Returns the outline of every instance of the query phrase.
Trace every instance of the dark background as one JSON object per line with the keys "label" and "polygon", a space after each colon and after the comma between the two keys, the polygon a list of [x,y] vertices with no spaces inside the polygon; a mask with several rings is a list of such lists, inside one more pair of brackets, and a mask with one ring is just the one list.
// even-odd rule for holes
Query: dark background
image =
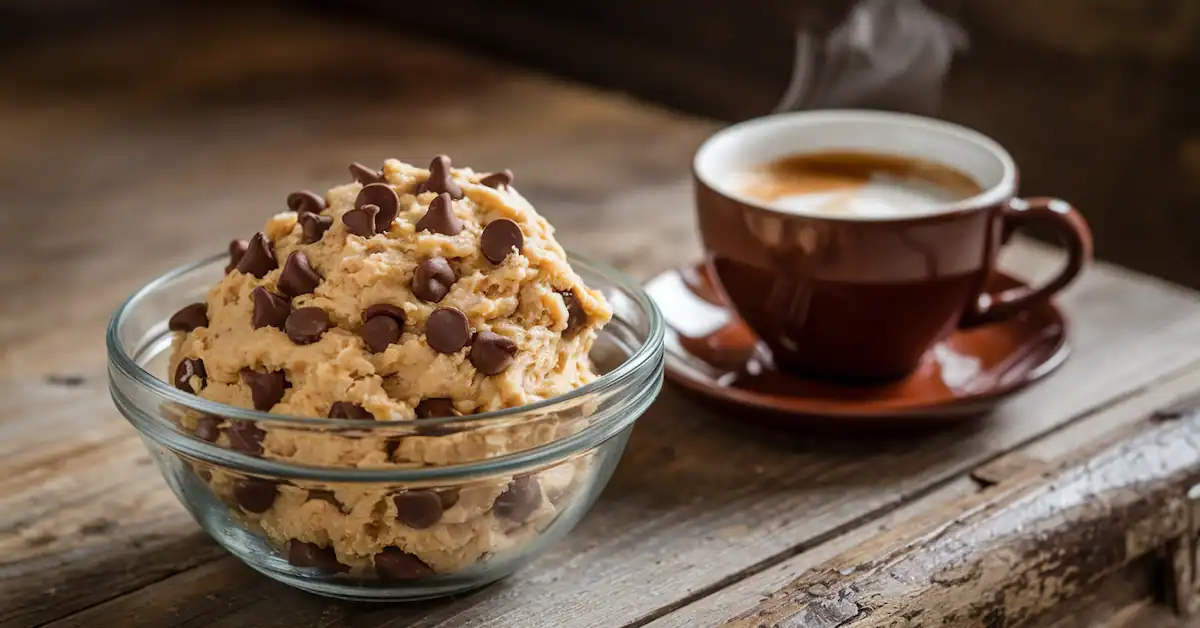
{"label": "dark background", "polygon": [[[845,104],[921,110],[977,128],[1006,144],[1021,165],[1024,194],[1057,195],[1074,202],[1092,222],[1099,257],[1200,288],[1200,3],[1195,0],[929,0],[927,4],[959,24],[970,44],[956,56],[939,88],[936,106],[899,98]],[[731,121],[770,112],[790,81],[797,28],[821,36],[840,24],[857,3],[847,0],[514,0],[416,4],[375,0],[270,2],[298,11],[317,12],[325,19],[364,24],[364,32],[378,37],[381,23],[399,35],[433,38],[560,75],[627,92],[684,111]],[[0,55],[20,55],[26,46],[72,41],[92,31],[126,27],[129,23],[185,19],[199,12],[220,14],[226,3],[75,0],[0,0]],[[51,88],[72,78],[51,76],[40,79]]]}

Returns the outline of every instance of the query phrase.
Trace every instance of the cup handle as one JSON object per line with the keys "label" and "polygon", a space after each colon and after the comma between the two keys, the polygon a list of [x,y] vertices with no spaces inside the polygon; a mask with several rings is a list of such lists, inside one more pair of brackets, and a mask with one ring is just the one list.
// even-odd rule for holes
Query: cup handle
{"label": "cup handle", "polygon": [[1006,319],[1029,307],[1045,301],[1072,282],[1092,258],[1093,246],[1091,232],[1085,220],[1073,206],[1060,199],[1037,197],[1026,199],[1014,199],[1008,202],[1002,213],[1003,227],[1002,232],[1007,234],[1030,225],[1042,225],[1052,230],[1066,247],[1068,258],[1064,267],[1054,279],[1039,287],[1020,286],[995,293],[981,293],[964,313],[959,324],[960,328],[969,328]]}

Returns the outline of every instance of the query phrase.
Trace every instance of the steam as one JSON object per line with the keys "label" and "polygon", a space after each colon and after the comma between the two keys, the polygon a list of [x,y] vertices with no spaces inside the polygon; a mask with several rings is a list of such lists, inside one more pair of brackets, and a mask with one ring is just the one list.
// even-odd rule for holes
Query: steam
{"label": "steam", "polygon": [[968,47],[968,39],[964,30],[950,19],[930,9],[919,0],[861,0],[851,11],[846,19],[825,36],[806,29],[797,33],[795,61],[791,81],[775,112],[801,109],[842,108],[876,108],[931,114],[940,108],[943,83],[955,53]]}

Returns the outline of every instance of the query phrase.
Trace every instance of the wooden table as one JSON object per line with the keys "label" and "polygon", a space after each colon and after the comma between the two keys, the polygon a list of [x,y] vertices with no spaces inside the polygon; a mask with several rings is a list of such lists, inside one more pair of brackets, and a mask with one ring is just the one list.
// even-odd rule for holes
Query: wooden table
{"label": "wooden table", "polygon": [[[746,429],[669,387],[639,424],[609,488],[575,532],[535,564],[502,583],[454,599],[410,605],[350,604],[303,594],[258,575],[222,551],[199,530],[167,490],[138,439],[107,399],[102,331],[122,297],[154,276],[252,230],[294,187],[323,187],[345,179],[345,164],[447,152],[459,163],[515,170],[520,188],[555,223],[565,244],[606,259],[642,279],[697,254],[685,171],[693,150],[717,125],[391,33],[322,23],[295,15],[247,13],[233,20],[205,17],[34,49],[0,62],[0,295],[0,626],[709,626],[1014,626],[1170,626],[1184,621],[1170,609],[1190,607],[1194,537],[1188,488],[1200,478],[1200,414],[1163,411],[1200,389],[1200,295],[1100,263],[1061,298],[1073,321],[1074,356],[1052,379],[1014,398],[990,418],[951,430],[906,438],[834,441]],[[1022,240],[1005,261],[1014,272],[1032,278],[1052,272],[1057,253]],[[1159,603],[1157,582],[1176,595]]]}

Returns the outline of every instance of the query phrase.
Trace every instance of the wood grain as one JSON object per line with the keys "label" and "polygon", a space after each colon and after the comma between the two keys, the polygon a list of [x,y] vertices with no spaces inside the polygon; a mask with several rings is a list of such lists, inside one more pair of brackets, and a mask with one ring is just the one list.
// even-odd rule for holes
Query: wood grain
{"label": "wood grain", "polygon": [[[860,628],[893,625],[902,618],[930,625],[1019,625],[1047,612],[1054,606],[1143,557],[1155,555],[1175,539],[1192,534],[1190,506],[1186,493],[1200,478],[1200,412],[1198,408],[1093,454],[1081,455],[1074,464],[1044,480],[1037,473],[1024,479],[1026,490],[1007,492],[997,499],[970,498],[958,511],[966,514],[902,539],[886,534],[795,581],[750,612],[726,624],[731,627],[794,626]],[[889,554],[879,550],[886,545],[898,548]]]}
{"label": "wood grain", "polygon": [[[1176,407],[1181,400],[1187,401],[1200,387],[1200,369],[1193,369],[1155,385],[976,468],[968,477],[962,477],[931,494],[905,506],[888,517],[904,516],[897,525],[865,526],[727,587],[722,590],[668,614],[649,624],[650,628],[695,628],[720,625],[728,618],[747,612],[785,588],[793,581],[815,572],[840,569],[847,560],[836,555],[867,542],[866,530],[888,534],[893,538],[917,535],[923,530],[939,525],[963,512],[968,499],[982,486],[990,492],[977,498],[994,502],[1018,489],[1031,475],[1050,474],[1066,462],[1081,455],[1081,450],[1119,441],[1144,429],[1148,423],[1146,418],[1165,408]],[[1131,594],[1130,600],[1141,600],[1156,583],[1144,582],[1135,587],[1137,595]],[[987,479],[979,482],[980,474]]]}
{"label": "wood grain", "polygon": [[[0,184],[10,228],[0,231],[0,266],[23,270],[0,279],[0,522],[0,625],[155,626],[287,625],[418,626],[616,626],[645,623],[913,503],[912,510],[928,508],[947,486],[965,487],[967,471],[1193,367],[1200,358],[1200,301],[1193,293],[1110,266],[1098,265],[1062,298],[1073,320],[1074,356],[1056,377],[1017,397],[991,418],[947,432],[887,440],[838,442],[741,428],[697,401],[668,389],[644,417],[608,490],[577,530],[530,568],[497,585],[455,599],[401,607],[346,604],[305,595],[258,576],[202,538],[145,460],[139,441],[106,399],[102,331],[108,315],[124,295],[169,267],[218,249],[232,236],[251,232],[296,187],[320,188],[346,179],[344,164],[393,156],[421,160],[444,150],[461,163],[515,170],[518,186],[557,226],[563,242],[642,277],[697,256],[686,175],[691,152],[716,125],[416,41],[291,16],[250,12],[231,20],[195,20],[145,31],[115,32],[65,48],[50,46],[0,61],[0,152]],[[1046,248],[1021,240],[1005,264],[1027,278],[1050,274],[1059,257]]]}

